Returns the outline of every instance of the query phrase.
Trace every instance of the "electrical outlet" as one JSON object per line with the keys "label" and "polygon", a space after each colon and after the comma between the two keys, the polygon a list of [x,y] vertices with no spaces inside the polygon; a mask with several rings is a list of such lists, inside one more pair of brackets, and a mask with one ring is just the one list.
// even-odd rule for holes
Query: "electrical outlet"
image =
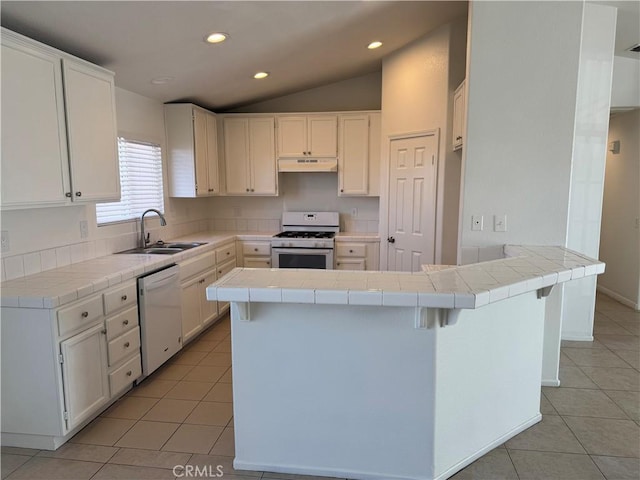
{"label": "electrical outlet", "polygon": [[10,251],[9,232],[5,230],[4,230],[2,231],[1,232],[1,253],[5,253]]}
{"label": "electrical outlet", "polygon": [[506,215],[494,215],[494,231],[497,232],[506,232],[507,230],[507,219]]}
{"label": "electrical outlet", "polygon": [[86,220],[82,220],[81,222],[80,220],[80,237],[83,239],[88,238],[88,223]]}
{"label": "electrical outlet", "polygon": [[354,218],[358,216],[358,209],[354,207],[354,208],[351,209],[351,214],[353,218],[354,216]]}
{"label": "electrical outlet", "polygon": [[483,216],[481,215],[473,215],[472,218],[472,225],[471,230],[474,231],[482,231],[483,229]]}

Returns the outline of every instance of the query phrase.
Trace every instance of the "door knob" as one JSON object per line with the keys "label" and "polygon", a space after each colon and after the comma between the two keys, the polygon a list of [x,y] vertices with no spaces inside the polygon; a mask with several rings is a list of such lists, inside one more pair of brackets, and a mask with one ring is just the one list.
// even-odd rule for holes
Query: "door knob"
{"label": "door knob", "polygon": [[395,238],[391,236],[389,237],[388,237],[387,241],[390,243],[395,243]]}

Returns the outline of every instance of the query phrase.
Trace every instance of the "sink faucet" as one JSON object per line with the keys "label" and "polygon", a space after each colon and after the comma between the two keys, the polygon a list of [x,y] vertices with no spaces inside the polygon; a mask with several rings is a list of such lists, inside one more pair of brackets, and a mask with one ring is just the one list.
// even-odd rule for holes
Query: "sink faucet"
{"label": "sink faucet", "polygon": [[141,221],[141,231],[140,244],[140,248],[145,248],[149,241],[149,234],[145,235],[144,218],[147,213],[152,212],[156,213],[160,218],[160,225],[164,227],[167,223],[166,220],[161,212],[155,209],[149,209],[142,213],[140,223]]}

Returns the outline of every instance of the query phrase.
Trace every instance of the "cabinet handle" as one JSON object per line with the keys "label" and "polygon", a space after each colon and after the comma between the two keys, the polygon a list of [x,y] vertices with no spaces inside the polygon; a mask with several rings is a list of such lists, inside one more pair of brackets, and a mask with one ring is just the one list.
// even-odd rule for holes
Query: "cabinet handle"
{"label": "cabinet handle", "polygon": [[72,197],[72,193],[70,192],[66,192],[65,195],[67,198],[71,198]]}
{"label": "cabinet handle", "polygon": [[101,333],[106,335],[107,331],[108,330],[105,329],[101,330]]}
{"label": "cabinet handle", "polygon": [[130,370],[129,371],[128,370],[126,374],[129,378],[132,374],[132,371]]}
{"label": "cabinet handle", "polygon": [[351,253],[353,253],[353,250],[351,249],[348,251]]}
{"label": "cabinet handle", "polygon": [[130,346],[130,342],[127,342],[124,344],[124,348],[128,348]]}
{"label": "cabinet handle", "polygon": [[121,323],[125,326],[129,324],[129,320],[126,319]]}
{"label": "cabinet handle", "polygon": [[254,251],[257,252],[258,252],[258,248],[254,248]]}
{"label": "cabinet handle", "polygon": [[84,311],[81,313],[81,317],[83,318],[87,318],[89,314],[88,311]]}
{"label": "cabinet handle", "polygon": [[121,297],[121,301],[126,301],[128,297],[126,296],[128,295],[122,295]]}
{"label": "cabinet handle", "polygon": [[337,262],[337,266],[340,266],[342,264],[339,262]]}
{"label": "cabinet handle", "polygon": [[460,136],[456,137],[456,140],[461,140],[462,138],[463,137]]}
{"label": "cabinet handle", "polygon": [[81,197],[82,196],[82,192],[78,191],[79,192],[75,192],[75,194],[77,197]]}

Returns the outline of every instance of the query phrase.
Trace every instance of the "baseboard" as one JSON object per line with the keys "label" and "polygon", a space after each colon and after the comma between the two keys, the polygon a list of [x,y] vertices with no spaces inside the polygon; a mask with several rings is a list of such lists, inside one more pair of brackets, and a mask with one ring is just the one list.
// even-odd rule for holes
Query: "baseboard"
{"label": "baseboard", "polygon": [[597,290],[612,298],[626,306],[630,307],[637,311],[640,311],[640,304],[636,303],[629,299],[601,285],[597,285]]}
{"label": "baseboard", "polygon": [[443,480],[447,479],[473,462],[487,453],[523,431],[537,423],[542,419],[541,413],[536,415],[484,447],[482,449],[466,458],[437,476],[434,477],[434,480]]}
{"label": "baseboard", "polygon": [[412,477],[383,474],[379,474],[368,472],[363,472],[350,470],[332,469],[321,469],[296,465],[272,465],[264,463],[256,463],[244,461],[236,457],[233,463],[233,468],[236,470],[260,471],[302,475],[310,475],[314,477],[330,477],[345,478],[361,480],[423,480],[427,477],[422,476],[418,477]]}
{"label": "baseboard", "polygon": [[561,340],[572,341],[581,341],[590,342],[594,341],[594,339],[593,335],[586,335],[574,332],[570,332],[566,334],[563,333],[561,336]]}
{"label": "baseboard", "polygon": [[556,387],[560,386],[560,381],[557,379],[542,379],[541,384],[543,386],[552,387]]}

